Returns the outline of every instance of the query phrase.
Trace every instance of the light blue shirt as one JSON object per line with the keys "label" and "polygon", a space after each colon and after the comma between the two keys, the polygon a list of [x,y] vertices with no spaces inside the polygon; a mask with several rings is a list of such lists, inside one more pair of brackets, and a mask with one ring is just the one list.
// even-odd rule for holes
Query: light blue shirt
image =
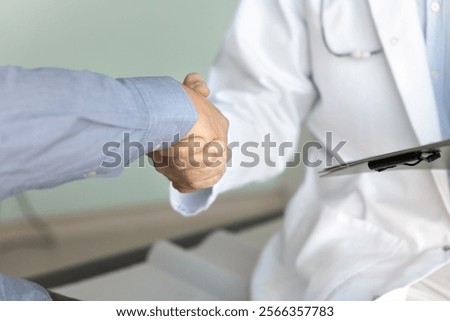
{"label": "light blue shirt", "polygon": [[[114,79],[95,73],[84,71],[74,71],[52,68],[45,68],[30,70],[17,67],[0,67],[0,200],[28,189],[46,188],[91,176],[102,177],[116,176],[123,170],[124,166],[165,142],[176,142],[176,138],[183,137],[195,123],[197,115],[189,98],[179,83],[169,77],[157,77]],[[50,300],[49,294],[44,289],[30,282],[8,277],[0,274],[0,300]],[[119,166],[111,167],[104,166],[103,162],[111,163],[111,159],[103,151],[104,143],[115,142],[121,146],[113,151],[121,156],[122,161]],[[130,157],[126,157],[124,149],[125,134],[129,135],[130,142],[139,143],[144,147],[140,150],[133,148]]]}
{"label": "light blue shirt", "polygon": [[419,10],[419,14],[426,44],[426,48],[428,60],[436,101],[439,113],[442,132],[444,138],[450,138],[450,0],[416,0]]}
{"label": "light blue shirt", "polygon": [[50,301],[51,299],[50,295],[45,289],[38,285],[34,283],[28,281],[7,276],[0,274],[0,301]]}
{"label": "light blue shirt", "polygon": [[[179,83],[168,77],[158,77],[113,79],[93,72],[45,68],[31,70],[15,67],[0,67],[0,200],[28,189],[47,188],[71,181],[88,177],[107,177],[119,175],[125,166],[164,142],[172,142],[177,134],[182,138],[190,129],[196,121],[196,112],[189,98]],[[115,142],[118,147],[107,150],[120,155],[121,163],[114,167],[104,166],[114,161],[109,153],[104,153],[104,145],[109,142]],[[143,144],[143,149],[129,148],[130,154],[124,149],[127,134],[130,142]]]}

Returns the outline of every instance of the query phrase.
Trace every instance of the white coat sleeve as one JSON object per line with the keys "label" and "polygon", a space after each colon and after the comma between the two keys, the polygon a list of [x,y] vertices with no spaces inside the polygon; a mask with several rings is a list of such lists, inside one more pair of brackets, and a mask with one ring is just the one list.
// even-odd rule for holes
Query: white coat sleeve
{"label": "white coat sleeve", "polygon": [[[214,103],[230,121],[229,142],[232,148],[232,158],[228,165],[226,173],[219,183],[212,188],[189,194],[182,194],[171,188],[171,203],[174,209],[185,215],[193,215],[208,208],[219,193],[248,183],[267,180],[282,172],[287,162],[291,159],[294,149],[290,148],[283,153],[278,150],[283,142],[296,147],[302,121],[312,106],[317,96],[314,86],[310,78],[310,60],[308,46],[308,36],[304,19],[303,1],[294,0],[242,0],[239,6],[234,20],[215,63],[210,72],[209,84],[212,94],[211,98]],[[271,145],[277,144],[269,148],[263,143],[269,134]]]}

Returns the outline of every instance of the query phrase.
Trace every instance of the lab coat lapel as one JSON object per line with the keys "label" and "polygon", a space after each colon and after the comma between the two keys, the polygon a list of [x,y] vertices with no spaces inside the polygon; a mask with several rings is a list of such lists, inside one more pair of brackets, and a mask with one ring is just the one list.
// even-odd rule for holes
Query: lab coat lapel
{"label": "lab coat lapel", "polygon": [[[369,0],[371,11],[383,49],[411,123],[413,127],[419,144],[426,144],[436,142],[442,139],[438,115],[426,53],[425,43],[422,34],[417,8],[414,1],[408,0]],[[448,212],[450,211],[448,178],[445,171],[432,171],[436,183]]]}
{"label": "lab coat lapel", "polygon": [[441,140],[440,128],[426,54],[425,45],[415,2],[410,0],[369,0],[372,13],[381,43],[407,112],[420,144],[432,143]]}

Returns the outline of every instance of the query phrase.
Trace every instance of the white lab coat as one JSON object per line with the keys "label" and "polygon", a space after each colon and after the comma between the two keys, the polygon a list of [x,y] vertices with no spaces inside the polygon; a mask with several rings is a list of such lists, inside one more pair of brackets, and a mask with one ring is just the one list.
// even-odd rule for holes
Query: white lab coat
{"label": "white lab coat", "polygon": [[[301,124],[306,125],[318,141],[324,142],[326,132],[332,132],[334,142],[349,141],[339,153],[347,161],[441,140],[439,122],[416,4],[414,0],[326,0],[323,23],[329,46],[336,52],[383,49],[382,53],[363,60],[336,57],[326,49],[321,35],[320,0],[243,0],[210,75],[210,83],[214,102],[230,120],[230,142],[261,141],[268,132],[277,143],[297,141]],[[283,229],[272,238],[263,251],[253,277],[252,299],[303,300],[371,300],[378,297],[403,293],[408,286],[446,264],[450,259],[450,252],[444,247],[450,243],[449,191],[446,171],[393,171],[326,178],[320,178],[316,168],[307,168],[305,179],[286,209]],[[232,164],[219,184],[212,190],[182,196],[172,190],[172,205],[184,214],[193,214],[206,208],[220,192],[254,181],[269,179],[283,170],[287,156],[272,155],[278,166],[271,167],[261,163],[253,169],[239,166],[244,156],[234,148]]]}

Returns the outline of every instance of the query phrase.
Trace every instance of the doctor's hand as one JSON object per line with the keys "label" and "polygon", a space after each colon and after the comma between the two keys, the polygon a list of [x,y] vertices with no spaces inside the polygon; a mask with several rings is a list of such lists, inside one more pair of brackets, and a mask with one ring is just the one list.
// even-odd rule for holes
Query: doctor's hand
{"label": "doctor's hand", "polygon": [[224,174],[228,157],[230,153],[227,147],[227,138],[229,125],[228,121],[216,107],[206,99],[209,95],[209,90],[200,74],[193,73],[186,76],[182,86],[189,96],[197,112],[197,121],[187,135],[176,144],[167,149],[150,153],[149,155],[152,159],[156,170],[166,176],[172,183],[173,187],[182,193],[186,193],[193,192],[210,187],[216,184]]}

